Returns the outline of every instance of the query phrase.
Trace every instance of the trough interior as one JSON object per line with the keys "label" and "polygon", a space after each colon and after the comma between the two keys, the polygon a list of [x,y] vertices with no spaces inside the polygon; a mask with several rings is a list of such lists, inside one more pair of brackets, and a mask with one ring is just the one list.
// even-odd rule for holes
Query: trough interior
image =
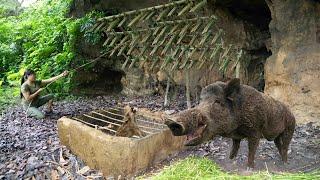
{"label": "trough interior", "polygon": [[[124,112],[122,107],[118,107],[114,108],[111,108],[92,111],[90,113],[84,114],[81,115],[73,118],[72,119],[79,121],[84,124],[93,127],[97,127],[103,132],[109,135],[115,135],[115,133],[118,129],[124,122]],[[158,122],[150,118],[144,117],[143,115],[135,115],[137,125],[138,125],[140,129],[149,135],[160,132],[162,130],[166,128],[167,127],[163,124]],[[139,137],[135,137],[133,138],[137,138]]]}

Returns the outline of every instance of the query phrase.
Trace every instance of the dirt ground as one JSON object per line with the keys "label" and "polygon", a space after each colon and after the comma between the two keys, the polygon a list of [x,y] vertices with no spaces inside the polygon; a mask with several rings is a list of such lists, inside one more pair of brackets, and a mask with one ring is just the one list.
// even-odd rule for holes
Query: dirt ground
{"label": "dirt ground", "polygon": [[[132,98],[119,98],[112,96],[102,96],[104,97],[86,98],[79,98],[75,100],[57,102],[54,108],[54,112],[43,120],[38,120],[31,118],[26,118],[24,111],[19,107],[8,108],[2,116],[0,120],[0,179],[34,178],[37,179],[51,179],[51,174],[64,179],[70,177],[80,179],[84,179],[89,177],[95,179],[103,179],[102,174],[95,170],[86,168],[84,163],[65,147],[60,144],[57,132],[57,126],[56,121],[62,116],[72,116],[88,112],[92,110],[105,108],[117,105],[118,102],[128,102],[132,105],[139,108],[147,108],[156,111],[164,110],[177,111],[186,108],[184,97],[180,96],[176,101],[172,102],[170,107],[162,108],[163,99],[159,96]],[[283,165],[273,142],[261,141],[255,160],[256,166],[255,171],[268,169],[268,171],[276,172],[285,171],[295,172],[300,171],[307,172],[316,169],[320,169],[320,128],[310,123],[305,125],[299,125],[296,129],[292,143],[290,147],[289,160],[289,164]],[[149,169],[146,173],[151,173],[159,170],[164,165],[168,165],[179,159],[192,155],[201,156],[206,156],[214,161],[227,171],[242,173],[246,170],[247,150],[247,145],[245,141],[242,142],[240,151],[235,162],[228,159],[231,140],[219,137],[212,141],[197,147],[190,148],[170,157],[166,160],[156,166]]]}

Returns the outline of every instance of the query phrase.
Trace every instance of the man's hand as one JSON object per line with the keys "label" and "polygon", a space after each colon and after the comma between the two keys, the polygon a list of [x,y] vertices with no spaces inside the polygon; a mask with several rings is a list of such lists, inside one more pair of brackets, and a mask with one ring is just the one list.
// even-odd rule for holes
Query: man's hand
{"label": "man's hand", "polygon": [[63,77],[64,77],[68,75],[69,73],[70,72],[66,70],[61,74],[62,76]]}

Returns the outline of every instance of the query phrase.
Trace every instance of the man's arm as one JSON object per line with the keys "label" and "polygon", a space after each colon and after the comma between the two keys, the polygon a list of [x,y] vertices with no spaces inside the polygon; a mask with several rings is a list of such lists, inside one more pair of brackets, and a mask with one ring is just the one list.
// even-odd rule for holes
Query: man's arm
{"label": "man's arm", "polygon": [[34,93],[30,95],[30,92],[28,91],[22,92],[22,93],[24,97],[27,101],[30,101],[37,97],[42,90],[44,89],[42,88],[41,88]]}
{"label": "man's arm", "polygon": [[57,76],[47,79],[41,81],[41,85],[45,85],[55,81],[62,77],[63,77],[67,76],[69,72],[68,71],[64,71],[64,72]]}

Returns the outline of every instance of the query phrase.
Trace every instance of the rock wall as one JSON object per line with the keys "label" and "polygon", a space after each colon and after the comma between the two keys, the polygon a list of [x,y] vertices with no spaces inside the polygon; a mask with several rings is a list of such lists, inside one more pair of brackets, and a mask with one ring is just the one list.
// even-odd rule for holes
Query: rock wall
{"label": "rock wall", "polygon": [[268,5],[271,11],[272,16],[272,20],[270,24],[270,29],[272,45],[272,56],[268,58],[265,67],[265,92],[277,99],[289,105],[295,116],[298,122],[319,121],[320,117],[320,3],[314,0],[268,0]]}

